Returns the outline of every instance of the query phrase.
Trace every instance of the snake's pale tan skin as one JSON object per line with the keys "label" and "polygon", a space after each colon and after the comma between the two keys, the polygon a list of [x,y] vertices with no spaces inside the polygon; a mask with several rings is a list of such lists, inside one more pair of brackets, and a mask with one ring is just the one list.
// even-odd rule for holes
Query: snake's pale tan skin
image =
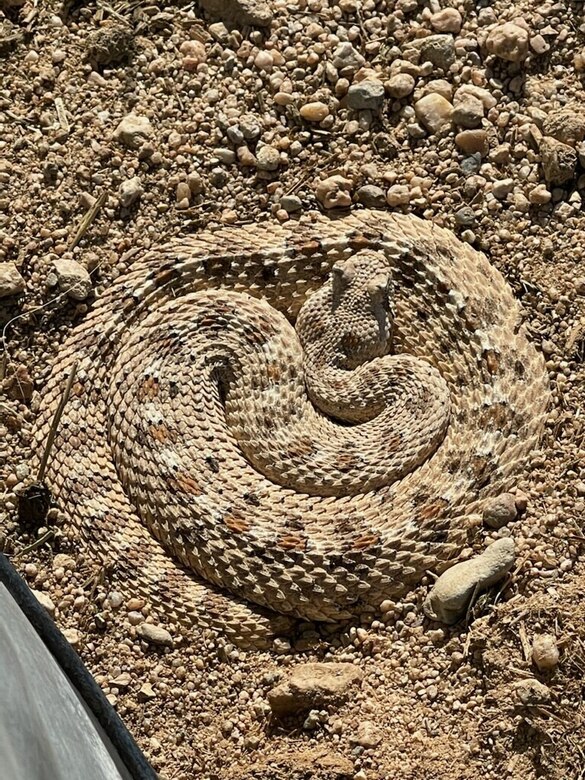
{"label": "snake's pale tan skin", "polygon": [[118,583],[172,621],[217,629],[239,645],[266,646],[274,636],[288,631],[294,617],[334,621],[376,611],[380,603],[455,556],[467,542],[472,518],[487,497],[511,488],[540,435],[548,396],[544,361],[527,337],[512,290],[484,256],[459,242],[451,233],[411,216],[361,211],[335,220],[312,213],[288,227],[270,223],[216,230],[178,239],[140,259],[97,300],[61,349],[41,400],[36,443],[43,443],[73,363],[78,362],[76,378],[58,433],[46,478],[62,515],[91,555],[114,566]]}

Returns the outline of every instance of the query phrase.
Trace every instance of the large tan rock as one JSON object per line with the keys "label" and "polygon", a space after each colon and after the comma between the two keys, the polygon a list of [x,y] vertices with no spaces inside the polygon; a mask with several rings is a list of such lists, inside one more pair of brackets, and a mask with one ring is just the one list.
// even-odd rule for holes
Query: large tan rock
{"label": "large tan rock", "polygon": [[25,288],[25,283],[23,278],[14,263],[10,262],[2,262],[0,265],[0,298],[8,297],[17,295],[23,292]]}
{"label": "large tan rock", "polygon": [[491,30],[486,40],[486,47],[489,53],[494,55],[504,60],[512,62],[521,62],[525,60],[529,51],[529,33],[525,28],[512,22],[506,22],[506,23],[498,25]]}
{"label": "large tan rock", "polygon": [[544,135],[553,137],[556,140],[571,146],[575,146],[585,139],[585,117],[582,111],[578,111],[571,108],[563,108],[549,113],[543,123],[542,130]]}
{"label": "large tan rock", "polygon": [[453,111],[453,105],[444,97],[436,93],[426,95],[416,102],[414,106],[416,115],[419,120],[428,131],[434,134],[444,132],[450,129]]}
{"label": "large tan rock", "polygon": [[266,27],[270,25],[272,20],[272,12],[269,4],[260,0],[199,0],[201,6],[210,14],[226,22],[241,26],[248,25]]}
{"label": "large tan rock", "polygon": [[438,578],[423,606],[425,613],[432,619],[448,624],[456,623],[465,613],[474,594],[491,586],[503,578],[513,565],[515,560],[515,548],[513,540],[507,537],[494,542],[480,555],[454,565]]}
{"label": "large tan rock", "polygon": [[363,678],[363,673],[358,667],[350,663],[307,663],[296,666],[287,680],[281,683],[268,692],[268,701],[274,714],[280,716],[321,708],[328,705],[341,703],[348,698],[352,689],[360,685]]}
{"label": "large tan rock", "polygon": [[548,136],[544,136],[541,141],[539,147],[540,156],[545,179],[549,183],[560,185],[574,178],[576,170],[578,158],[576,150],[572,147],[553,138]]}

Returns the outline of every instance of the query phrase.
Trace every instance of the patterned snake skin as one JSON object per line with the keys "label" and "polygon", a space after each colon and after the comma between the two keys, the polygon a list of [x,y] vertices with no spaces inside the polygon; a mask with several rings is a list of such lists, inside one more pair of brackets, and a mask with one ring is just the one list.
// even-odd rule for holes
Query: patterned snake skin
{"label": "patterned snake skin", "polygon": [[397,594],[428,569],[438,570],[467,543],[474,516],[487,498],[512,487],[525,458],[538,443],[548,396],[544,361],[528,340],[510,287],[482,254],[459,242],[450,232],[411,216],[361,210],[334,220],[312,213],[290,227],[268,223],[216,230],[181,238],[145,254],[101,296],[61,349],[41,399],[36,436],[40,451],[73,364],[78,363],[74,385],[62,417],[46,477],[65,523],[91,555],[114,567],[118,586],[146,599],[153,611],[173,622],[217,629],[240,646],[268,646],[274,636],[289,631],[295,617],[330,622],[376,611],[382,600]]}

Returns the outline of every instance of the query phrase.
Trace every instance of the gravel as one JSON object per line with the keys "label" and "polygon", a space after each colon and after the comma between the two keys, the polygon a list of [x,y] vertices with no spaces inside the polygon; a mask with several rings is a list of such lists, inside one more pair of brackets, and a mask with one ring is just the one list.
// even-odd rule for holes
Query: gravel
{"label": "gravel", "polygon": [[[155,645],[137,633],[152,623],[148,605],[106,568],[87,557],[53,508],[47,521],[55,535],[13,559],[34,590],[51,601],[54,615],[162,777],[292,777],[308,774],[375,780],[397,773],[406,778],[462,776],[498,780],[507,772],[563,779],[575,770],[575,742],[583,740],[580,643],[585,631],[585,593],[579,568],[585,480],[583,439],[585,284],[580,266],[585,161],[582,112],[585,44],[582,10],[577,3],[454,3],[362,0],[179,4],[62,4],[3,1],[0,6],[0,276],[13,291],[0,298],[6,353],[0,364],[0,533],[11,556],[42,540],[46,529],[35,531],[18,526],[18,493],[31,477],[26,471],[38,395],[59,344],[138,254],[178,234],[271,218],[294,227],[299,215],[317,208],[335,214],[367,206],[411,213],[453,229],[505,274],[523,308],[530,336],[546,357],[552,395],[545,434],[526,469],[510,480],[517,515],[498,527],[479,516],[460,560],[472,560],[488,543],[513,537],[517,555],[510,579],[478,599],[470,624],[430,626],[421,607],[433,583],[430,575],[400,599],[388,600],[363,625],[307,626],[275,643],[275,653],[244,653],[218,637],[165,624],[173,644]],[[271,731],[267,693],[302,663],[350,663],[363,672],[362,684],[332,711],[318,707]],[[54,266],[58,259],[74,262],[88,297],[74,299],[62,292]],[[541,671],[532,653],[544,636],[554,637],[559,655],[555,666]],[[376,84],[368,108],[350,104]],[[65,553],[75,565],[52,563]],[[521,512],[517,500],[522,491],[529,500]]]}

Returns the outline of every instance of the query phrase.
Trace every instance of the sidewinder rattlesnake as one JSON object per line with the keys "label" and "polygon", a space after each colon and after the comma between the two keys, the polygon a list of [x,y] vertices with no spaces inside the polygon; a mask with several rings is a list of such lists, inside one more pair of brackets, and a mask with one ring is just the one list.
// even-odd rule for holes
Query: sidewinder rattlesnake
{"label": "sidewinder rattlesnake", "polygon": [[59,353],[40,402],[36,440],[40,452],[73,362],[78,364],[73,390],[60,424],[46,478],[65,523],[91,554],[114,566],[117,581],[171,621],[218,629],[238,645],[265,646],[291,626],[293,617],[330,622],[376,611],[381,601],[401,591],[428,569],[442,568],[467,542],[473,517],[488,497],[510,488],[541,433],[548,394],[544,360],[527,339],[519,307],[507,283],[483,255],[458,241],[451,233],[415,217],[360,210],[335,220],[314,213],[284,226],[267,223],[209,231],[177,239],[145,254],[97,300],[81,325],[73,330]]}

